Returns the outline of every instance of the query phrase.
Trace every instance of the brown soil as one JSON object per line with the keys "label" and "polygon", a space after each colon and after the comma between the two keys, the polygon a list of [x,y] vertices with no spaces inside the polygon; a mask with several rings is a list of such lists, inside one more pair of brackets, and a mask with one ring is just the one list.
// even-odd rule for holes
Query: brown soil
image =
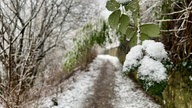
{"label": "brown soil", "polygon": [[105,62],[101,68],[101,71],[99,77],[95,82],[94,87],[94,94],[89,96],[87,99],[87,101],[84,106],[83,108],[113,108],[113,100],[115,97],[114,89],[115,83],[115,69],[111,63],[107,62],[106,63]]}

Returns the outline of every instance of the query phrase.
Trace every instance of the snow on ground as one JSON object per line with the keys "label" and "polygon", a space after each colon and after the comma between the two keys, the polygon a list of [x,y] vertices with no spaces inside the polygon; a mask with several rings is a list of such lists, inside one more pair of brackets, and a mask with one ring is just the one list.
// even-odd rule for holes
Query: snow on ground
{"label": "snow on ground", "polygon": [[123,77],[121,71],[121,66],[119,61],[117,57],[115,57],[107,55],[100,55],[97,57],[104,59],[105,61],[107,60],[113,64],[117,71],[115,73],[116,77],[115,82],[116,83],[115,85],[116,99],[114,99],[115,104],[114,108],[160,108],[160,105],[158,105],[152,102],[153,101],[148,98],[141,90],[137,89],[135,85],[131,80],[131,79]]}
{"label": "snow on ground", "polygon": [[118,58],[116,57],[115,57],[108,55],[98,55],[97,59],[98,58],[101,59],[105,62],[109,61],[111,64],[112,62],[112,64],[116,69],[117,70],[121,70],[121,66],[122,67],[120,62]]}
{"label": "snow on ground", "polygon": [[[94,92],[93,91],[89,92],[89,89],[93,86],[95,78],[96,80],[99,74],[99,70],[101,63],[102,65],[102,61],[100,58],[96,58],[90,65],[89,72],[77,72],[77,74],[76,74],[69,79],[68,83],[72,85],[66,85],[65,89],[63,93],[59,93],[58,95],[53,95],[53,96],[40,99],[39,103],[38,101],[38,107],[37,105],[36,107],[37,103],[36,103],[30,107],[32,108],[34,107],[41,108],[82,108],[83,104],[83,103],[85,100],[87,95],[89,95]],[[52,100],[54,98],[56,98],[58,102],[58,106],[54,106]],[[75,78],[75,82],[74,80]]]}
{"label": "snow on ground", "polygon": [[[30,107],[32,108],[36,107],[39,108],[83,108],[83,103],[86,102],[87,97],[94,93],[93,89],[94,83],[99,76],[100,70],[100,68],[102,64],[107,62],[111,62],[116,69],[115,75],[115,88],[114,86],[116,98],[113,100],[114,104],[114,108],[160,108],[160,106],[154,103],[140,90],[136,88],[134,83],[128,78],[126,78],[122,77],[121,68],[122,67],[117,57],[115,57],[107,55],[98,55],[94,61],[89,66],[89,71],[75,72],[77,73],[73,76],[67,81],[64,81],[70,83],[67,85],[65,85],[63,92],[56,95],[51,96],[43,98],[42,97],[38,103],[38,107],[36,102]],[[58,101],[58,106],[54,106],[52,99],[54,98]]]}
{"label": "snow on ground", "polygon": [[158,105],[153,102],[149,99],[150,98],[145,95],[147,94],[144,94],[141,90],[136,88],[135,84],[133,83],[131,79],[123,77],[122,76],[121,72],[116,72],[116,82],[115,91],[117,92],[116,95],[116,104],[114,108],[161,108],[160,105]]}

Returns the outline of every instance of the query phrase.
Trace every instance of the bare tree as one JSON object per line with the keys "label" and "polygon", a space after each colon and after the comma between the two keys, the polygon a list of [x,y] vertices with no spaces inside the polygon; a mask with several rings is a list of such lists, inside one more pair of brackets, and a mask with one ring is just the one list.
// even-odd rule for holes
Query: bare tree
{"label": "bare tree", "polygon": [[83,22],[87,21],[86,17],[89,13],[83,5],[85,5],[85,1],[83,2],[80,0],[1,0],[0,5],[0,61],[3,67],[3,72],[1,72],[0,87],[0,97],[2,101],[6,104],[6,107],[17,107],[21,103],[22,99],[22,94],[31,87],[32,87],[35,79],[38,73],[38,67],[43,59],[47,54],[50,51],[55,47],[56,47],[60,40],[64,38],[66,33],[70,30],[79,27]]}

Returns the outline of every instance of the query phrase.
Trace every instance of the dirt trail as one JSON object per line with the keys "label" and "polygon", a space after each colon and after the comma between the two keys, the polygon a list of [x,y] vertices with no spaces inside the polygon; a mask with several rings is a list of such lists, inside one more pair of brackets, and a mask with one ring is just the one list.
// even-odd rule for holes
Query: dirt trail
{"label": "dirt trail", "polygon": [[[36,106],[37,104],[33,104],[27,107],[29,108],[160,108],[160,106],[155,103],[141,90],[136,87],[138,86],[134,84],[131,79],[124,77],[122,77],[121,68],[120,62],[119,62],[118,58],[106,55],[99,55],[89,66],[89,68],[85,71],[79,71],[77,72],[71,77],[66,81],[65,81],[59,85],[62,87],[62,92],[59,93],[52,96],[50,96],[43,98],[38,101],[38,107],[34,107],[34,105]],[[57,101],[58,105],[54,105],[52,100],[54,97]]]}
{"label": "dirt trail", "polygon": [[86,101],[84,108],[114,108],[113,105],[113,100],[115,97],[114,87],[115,85],[115,69],[111,63],[109,62],[104,62],[100,70],[101,71],[99,77],[95,82],[94,90],[94,94],[89,96],[87,99],[87,103]]}

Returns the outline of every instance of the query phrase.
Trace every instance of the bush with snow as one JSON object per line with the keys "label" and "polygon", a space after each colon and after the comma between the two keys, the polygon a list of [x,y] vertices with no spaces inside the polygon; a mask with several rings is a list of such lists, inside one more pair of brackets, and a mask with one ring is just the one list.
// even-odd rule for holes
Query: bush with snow
{"label": "bush with snow", "polygon": [[141,60],[140,64],[141,62],[141,64],[138,69],[138,77],[143,80],[152,81],[156,81],[158,83],[164,80],[166,80],[166,76],[167,76],[165,72],[166,72],[166,69],[161,62],[155,60],[147,56],[146,56]]}
{"label": "bush with snow", "polygon": [[128,73],[132,71],[135,71],[136,68],[138,72],[137,75],[137,76],[140,80],[144,80],[147,82],[151,82],[160,83],[161,81],[165,81],[167,77],[166,70],[166,69],[162,63],[164,60],[168,60],[167,52],[165,51],[164,46],[162,43],[153,41],[154,40],[146,40],[144,41],[143,41],[142,45],[140,45],[134,46],[126,56],[126,59],[123,66],[123,71]]}
{"label": "bush with snow", "polygon": [[143,40],[142,47],[143,45],[143,50],[145,50],[146,55],[147,55],[155,59],[155,60],[162,61],[163,59],[167,59],[168,57],[167,58],[167,53],[164,48],[164,45],[160,42],[156,42],[152,40],[145,40],[144,42]]}

